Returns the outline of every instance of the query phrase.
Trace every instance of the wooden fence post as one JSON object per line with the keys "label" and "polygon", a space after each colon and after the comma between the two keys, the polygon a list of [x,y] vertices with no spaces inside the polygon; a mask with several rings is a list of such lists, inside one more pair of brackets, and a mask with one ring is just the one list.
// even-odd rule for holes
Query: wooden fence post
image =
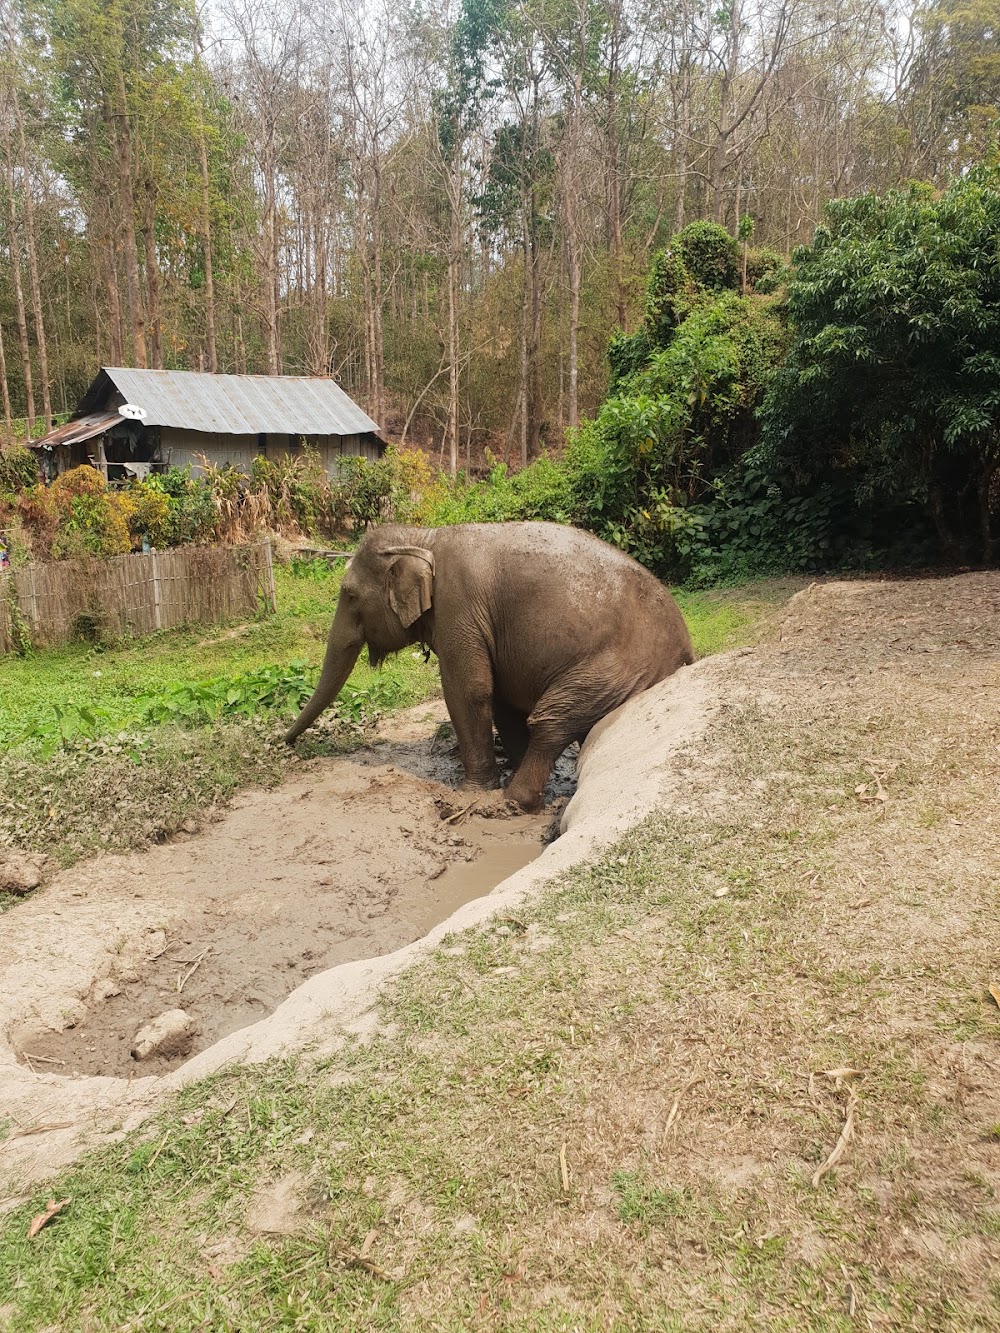
{"label": "wooden fence post", "polygon": [[264,543],[265,556],[266,588],[271,610],[276,613],[277,609],[276,593],[273,564],[273,554],[271,541],[267,539]]}
{"label": "wooden fence post", "polygon": [[162,617],[160,591],[158,572],[157,553],[154,551],[150,552],[154,605],[154,618],[156,630],[160,630],[162,626]]}
{"label": "wooden fence post", "polygon": [[28,564],[29,580],[29,585],[31,600],[32,637],[34,640],[34,634],[37,629],[39,624],[38,603],[35,574],[35,568],[33,564]]}

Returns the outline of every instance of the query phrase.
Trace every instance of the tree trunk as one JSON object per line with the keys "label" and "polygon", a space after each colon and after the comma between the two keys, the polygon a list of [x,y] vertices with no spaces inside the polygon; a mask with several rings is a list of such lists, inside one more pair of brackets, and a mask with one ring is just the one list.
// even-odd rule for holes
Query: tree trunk
{"label": "tree trunk", "polygon": [[537,223],[537,206],[534,188],[530,195],[529,257],[530,335],[528,354],[528,397],[529,401],[527,443],[527,456],[532,458],[538,451],[541,432],[543,407],[541,377],[541,303],[540,258]]}
{"label": "tree trunk", "polygon": [[136,216],[133,186],[133,170],[131,128],[129,124],[126,93],[122,71],[118,70],[118,90],[119,106],[114,116],[119,150],[119,180],[120,232],[124,253],[127,294],[135,364],[140,367],[146,367],[145,322],[141,299],[136,239]]}
{"label": "tree trunk", "polygon": [[452,477],[456,476],[458,468],[459,392],[459,344],[458,321],[459,273],[461,234],[461,218],[454,206],[452,212],[451,235],[448,259],[448,341],[449,375],[448,429],[450,449],[450,470]]}
{"label": "tree trunk", "polygon": [[218,373],[218,360],[216,338],[216,317],[214,283],[212,240],[210,178],[203,116],[199,116],[199,146],[202,192],[202,236],[205,284],[205,303],[206,345],[209,372]]}
{"label": "tree trunk", "polygon": [[990,463],[985,465],[980,475],[977,492],[979,514],[980,544],[981,557],[984,565],[989,566],[993,564],[996,544],[992,530],[992,514],[991,499],[994,477],[1000,470],[1000,463]]}
{"label": "tree trunk", "polygon": [[125,360],[124,349],[124,330],[122,306],[114,243],[110,234],[110,219],[105,217],[105,233],[99,240],[99,250],[101,255],[102,283],[108,308],[109,341],[110,363],[115,366],[122,366]]}
{"label": "tree trunk", "polygon": [[143,237],[148,301],[148,324],[150,339],[150,360],[153,369],[163,369],[158,263],[156,249],[155,222],[156,188],[152,182],[147,182],[145,194],[145,212],[142,230]]}
{"label": "tree trunk", "polygon": [[15,301],[15,315],[21,354],[26,403],[27,439],[31,438],[35,417],[35,402],[30,347],[21,273],[20,246],[18,241],[12,149],[6,110],[4,106],[2,119],[5,160],[5,174],[7,191],[10,269]]}
{"label": "tree trunk", "polygon": [[615,6],[615,27],[609,61],[607,99],[609,225],[615,283],[617,321],[619,327],[624,329],[626,322],[626,303],[623,276],[620,149],[618,130],[619,30],[620,10]]}
{"label": "tree trunk", "polygon": [[18,98],[13,94],[14,107],[18,128],[24,191],[24,231],[31,300],[38,356],[44,418],[46,431],[51,430],[52,422],[51,394],[46,334],[42,308],[41,288],[37,255],[35,217],[23,116]]}
{"label": "tree trunk", "polygon": [[373,371],[374,375],[373,398],[375,407],[374,418],[379,426],[383,426],[385,409],[384,396],[384,345],[382,321],[384,295],[382,273],[381,216],[381,169],[376,159],[375,168],[375,186],[371,216],[372,272],[373,279],[372,312]]}
{"label": "tree trunk", "polygon": [[8,382],[5,350],[2,329],[2,324],[0,324],[0,388],[2,395],[5,431],[8,438],[12,438],[12,407]]}

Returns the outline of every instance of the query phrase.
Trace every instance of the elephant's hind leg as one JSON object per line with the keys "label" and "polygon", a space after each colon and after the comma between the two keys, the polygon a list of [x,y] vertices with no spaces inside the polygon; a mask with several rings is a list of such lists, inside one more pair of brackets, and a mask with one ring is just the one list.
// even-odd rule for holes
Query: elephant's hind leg
{"label": "elephant's hind leg", "polygon": [[547,707],[544,696],[528,721],[529,742],[523,759],[511,780],[506,792],[507,797],[526,811],[533,812],[541,807],[544,790],[558,758],[576,738],[579,730],[578,718],[561,717],[561,711]]}
{"label": "elephant's hind leg", "polygon": [[506,758],[512,769],[516,771],[521,764],[528,748],[530,738],[526,717],[495,698],[493,708],[493,718]]}

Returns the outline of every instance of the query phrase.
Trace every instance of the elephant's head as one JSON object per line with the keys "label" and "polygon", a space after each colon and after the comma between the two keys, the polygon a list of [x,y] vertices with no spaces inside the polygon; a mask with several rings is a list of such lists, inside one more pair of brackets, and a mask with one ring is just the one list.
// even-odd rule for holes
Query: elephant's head
{"label": "elephant's head", "polygon": [[377,666],[384,658],[421,638],[419,620],[431,608],[434,577],[433,551],[423,546],[401,544],[391,529],[370,534],[363,539],[344,574],[321,674],[316,690],[284,738],[291,744],[335,698],[346,682],[363,646],[367,646],[371,663]]}

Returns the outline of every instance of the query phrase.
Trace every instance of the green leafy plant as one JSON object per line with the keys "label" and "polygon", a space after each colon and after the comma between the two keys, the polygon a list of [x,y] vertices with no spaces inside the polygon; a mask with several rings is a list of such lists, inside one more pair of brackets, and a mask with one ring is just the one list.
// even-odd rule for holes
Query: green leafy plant
{"label": "green leafy plant", "polygon": [[878,197],[871,195],[831,202],[812,245],[797,252],[787,300],[794,336],[788,359],[774,379],[764,408],[765,440],[760,457],[767,468],[795,470],[808,486],[838,475],[853,488],[857,503],[882,511],[909,505],[911,530],[921,518],[934,527],[941,553],[954,559],[994,560],[1000,526],[997,479],[1000,475],[1000,166],[978,165],[940,196],[924,185]]}

